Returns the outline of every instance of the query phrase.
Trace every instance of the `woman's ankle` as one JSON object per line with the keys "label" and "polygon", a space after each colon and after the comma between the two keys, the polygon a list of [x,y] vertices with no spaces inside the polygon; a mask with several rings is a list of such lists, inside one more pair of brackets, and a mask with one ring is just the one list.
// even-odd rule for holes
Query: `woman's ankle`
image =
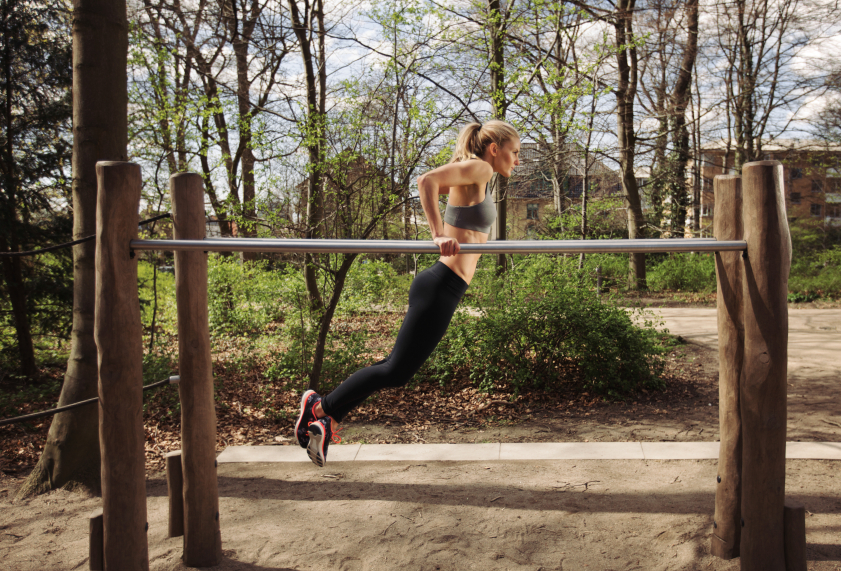
{"label": "woman's ankle", "polygon": [[324,417],[328,415],[323,411],[323,409],[320,401],[314,406],[313,411],[316,418],[317,419],[319,419]]}

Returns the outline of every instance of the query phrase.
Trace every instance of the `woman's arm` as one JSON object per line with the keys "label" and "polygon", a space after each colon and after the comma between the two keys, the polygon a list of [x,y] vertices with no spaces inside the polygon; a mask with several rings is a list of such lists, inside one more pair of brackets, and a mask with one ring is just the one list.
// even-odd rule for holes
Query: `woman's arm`
{"label": "woman's arm", "polygon": [[453,238],[444,235],[443,221],[438,204],[438,195],[449,193],[450,187],[477,184],[485,184],[492,178],[493,170],[490,164],[484,161],[465,161],[445,165],[423,174],[418,179],[419,197],[430,228],[433,240],[441,249],[441,253],[445,256],[458,254],[459,248],[458,242]]}

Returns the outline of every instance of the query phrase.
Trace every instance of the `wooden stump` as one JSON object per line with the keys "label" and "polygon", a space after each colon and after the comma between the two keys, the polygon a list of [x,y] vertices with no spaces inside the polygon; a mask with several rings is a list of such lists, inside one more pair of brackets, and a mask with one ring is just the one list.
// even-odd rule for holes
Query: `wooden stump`
{"label": "wooden stump", "polygon": [[[710,548],[713,555],[729,560],[739,556],[741,529],[741,495],[742,439],[739,401],[744,349],[744,332],[742,294],[744,267],[742,252],[717,252],[715,256],[718,287],[717,292],[718,339],[719,347],[719,391],[720,453],[718,465],[714,525]],[[742,184],[740,175],[721,175],[714,178],[715,207],[714,226],[714,237],[719,240],[743,240],[742,211]]]}
{"label": "wooden stump", "polygon": [[786,571],[807,571],[806,548],[805,511],[804,505],[786,501],[784,508],[785,565]]}
{"label": "wooden stump", "polygon": [[[215,466],[216,424],[210,349],[207,296],[207,254],[196,251],[176,251],[175,256],[176,292],[179,344],[180,393],[182,412],[182,455],[184,510],[184,564],[193,567],[204,567],[217,565],[221,559],[218,489]],[[204,239],[206,230],[203,180],[199,174],[184,173],[171,176],[172,216],[175,239]]]}
{"label": "wooden stump", "polygon": [[169,506],[168,529],[168,537],[178,537],[184,535],[184,514],[183,489],[182,456],[180,450],[167,453],[165,456]]}
{"label": "wooden stump", "polygon": [[783,522],[784,512],[788,314],[787,309],[787,287],[791,258],[791,241],[787,222],[783,189],[783,167],[777,160],[746,163],[743,167],[743,215],[744,233],[748,248],[743,285],[744,320],[745,334],[743,374],[740,391],[740,406],[742,429],[742,505],[741,566],[743,571],[785,571]]}
{"label": "wooden stump", "polygon": [[89,519],[89,569],[92,571],[104,571],[103,542],[103,509],[99,508],[92,513]]}
{"label": "wooden stump", "polygon": [[94,337],[98,352],[98,371],[102,497],[103,501],[103,548],[105,568],[109,570],[149,569],[146,531],[146,506],[144,434],[142,418],[142,335],[138,294],[137,261],[130,256],[129,242],[137,237],[139,203],[141,190],[141,174],[139,165],[122,162],[99,162],[96,166],[98,186],[97,205],[95,306]]}

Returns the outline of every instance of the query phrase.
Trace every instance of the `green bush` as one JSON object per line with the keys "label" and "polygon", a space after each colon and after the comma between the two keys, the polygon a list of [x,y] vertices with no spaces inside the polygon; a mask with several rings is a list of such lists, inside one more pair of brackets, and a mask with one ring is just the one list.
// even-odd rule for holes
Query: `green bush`
{"label": "green bush", "polygon": [[647,283],[650,290],[655,291],[677,291],[708,292],[715,291],[716,287],[715,260],[713,254],[674,253],[670,255],[649,269],[647,273]]}
{"label": "green bush", "polygon": [[832,298],[837,298],[841,292],[841,246],[836,246],[830,249],[810,253],[805,253],[799,258],[793,256],[791,273],[789,280],[789,301],[799,302],[810,301],[823,297]]}
{"label": "green bush", "polygon": [[337,310],[342,313],[349,313],[368,312],[375,308],[383,309],[398,306],[406,306],[412,275],[399,275],[391,264],[380,260],[372,259],[358,259],[351,267],[348,273],[339,305]]}
{"label": "green bush", "polygon": [[481,314],[478,318],[461,312],[456,316],[445,337],[423,369],[424,374],[444,384],[460,372],[467,372],[471,380],[483,390],[490,391],[499,386],[510,385],[517,391],[529,388],[557,390],[567,387],[617,397],[643,386],[652,388],[662,386],[659,335],[648,321],[641,327],[635,326],[629,312],[608,302],[602,302],[595,294],[592,277],[586,272],[579,273],[571,268],[577,261],[569,258],[534,255],[499,278],[480,276],[481,293],[474,296]]}
{"label": "green bush", "polygon": [[233,334],[260,333],[269,323],[283,321],[284,310],[302,303],[301,296],[306,297],[302,277],[299,272],[270,271],[265,261],[243,262],[237,257],[229,256],[210,256],[208,267],[208,296],[209,318],[211,334]]}

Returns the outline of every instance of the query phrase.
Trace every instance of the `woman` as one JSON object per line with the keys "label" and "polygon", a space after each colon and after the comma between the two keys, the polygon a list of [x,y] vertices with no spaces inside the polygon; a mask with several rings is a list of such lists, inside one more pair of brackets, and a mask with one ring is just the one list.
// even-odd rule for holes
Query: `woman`
{"label": "woman", "polygon": [[[418,274],[410,286],[409,307],[390,356],[375,364],[355,372],[332,392],[323,398],[310,389],[304,393],[295,430],[298,441],[315,464],[323,466],[336,423],[373,393],[384,388],[405,386],[443,338],[455,310],[475,272],[480,254],[458,254],[462,243],[486,243],[491,226],[496,217],[496,208],[487,186],[494,172],[509,178],[519,162],[520,141],[516,130],[506,122],[495,120],[483,125],[472,123],[463,128],[458,137],[453,158],[450,163],[421,175],[418,180],[420,200],[432,233],[433,242],[440,248],[441,258],[434,265]],[[450,194],[443,220],[438,206],[438,194]]]}

